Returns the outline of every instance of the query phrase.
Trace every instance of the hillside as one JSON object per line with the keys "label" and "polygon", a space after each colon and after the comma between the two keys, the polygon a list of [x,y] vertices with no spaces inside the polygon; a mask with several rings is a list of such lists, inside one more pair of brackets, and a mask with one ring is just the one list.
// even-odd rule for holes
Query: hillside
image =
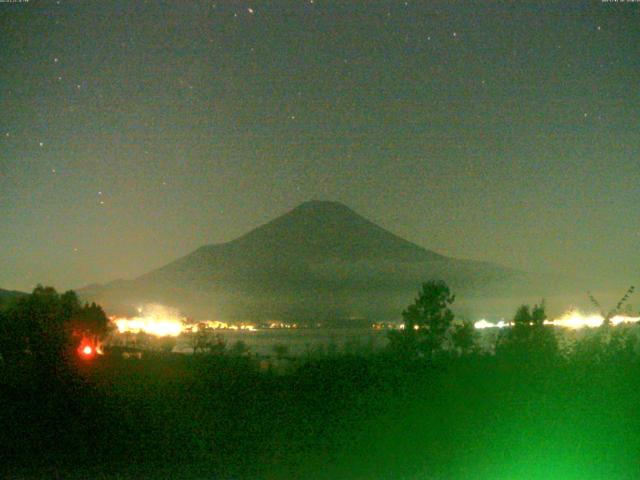
{"label": "hillside", "polygon": [[12,300],[21,296],[28,295],[23,292],[0,289],[0,308],[1,308],[8,304]]}

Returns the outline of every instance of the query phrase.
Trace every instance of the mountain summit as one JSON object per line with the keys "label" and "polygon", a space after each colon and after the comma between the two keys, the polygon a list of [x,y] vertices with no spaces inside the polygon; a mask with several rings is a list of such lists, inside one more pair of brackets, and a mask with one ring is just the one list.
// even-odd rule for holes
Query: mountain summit
{"label": "mountain summit", "polygon": [[412,298],[421,282],[434,278],[445,279],[456,291],[463,290],[469,294],[483,292],[501,282],[514,280],[523,275],[518,272],[487,263],[455,259],[440,255],[399,237],[366,219],[341,203],[326,201],[310,201],[230,242],[203,246],[188,255],[130,281],[117,281],[104,286],[87,288],[79,292],[83,297],[100,302],[111,310],[120,310],[145,302],[159,302],[175,307],[196,318],[212,318],[230,320],[255,320],[278,319],[313,320],[359,316],[379,320],[399,317],[401,310]]}
{"label": "mountain summit", "polygon": [[[229,248],[237,249],[261,259],[266,259],[271,257],[325,261],[329,259],[340,259],[346,261],[356,261],[378,259],[404,261],[414,261],[418,258],[431,259],[442,258],[441,256],[424,249],[393,234],[369,221],[341,203],[328,201],[310,201],[302,204],[280,217],[250,232],[227,244]],[[217,248],[218,244],[202,248],[206,249]]]}

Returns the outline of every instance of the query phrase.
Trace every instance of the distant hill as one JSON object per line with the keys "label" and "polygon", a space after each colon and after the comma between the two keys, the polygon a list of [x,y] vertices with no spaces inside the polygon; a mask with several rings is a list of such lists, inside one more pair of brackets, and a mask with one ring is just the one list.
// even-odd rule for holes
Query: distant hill
{"label": "distant hill", "polygon": [[18,291],[12,291],[8,290],[0,289],[0,308],[1,308],[8,304],[12,300],[16,298],[27,295],[26,293]]}
{"label": "distant hill", "polygon": [[446,257],[403,239],[364,218],[343,204],[324,201],[310,201],[230,242],[204,246],[177,260],[132,280],[120,280],[101,286],[95,284],[78,291],[84,299],[97,301],[111,311],[125,311],[144,302],[158,302],[172,306],[195,318],[211,318],[233,320],[360,318],[383,319],[398,318],[403,307],[412,300],[421,282],[430,279],[445,279],[456,293],[464,293],[467,297],[510,292],[513,285],[529,285],[533,279],[532,275],[489,263]]}

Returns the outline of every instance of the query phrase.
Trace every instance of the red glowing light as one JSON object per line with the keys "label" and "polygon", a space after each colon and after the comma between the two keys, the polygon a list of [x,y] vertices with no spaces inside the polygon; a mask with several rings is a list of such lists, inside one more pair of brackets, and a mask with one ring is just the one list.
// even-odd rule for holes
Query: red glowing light
{"label": "red glowing light", "polygon": [[87,359],[92,359],[96,353],[96,349],[93,343],[89,338],[84,337],[77,348],[77,352],[80,357]]}

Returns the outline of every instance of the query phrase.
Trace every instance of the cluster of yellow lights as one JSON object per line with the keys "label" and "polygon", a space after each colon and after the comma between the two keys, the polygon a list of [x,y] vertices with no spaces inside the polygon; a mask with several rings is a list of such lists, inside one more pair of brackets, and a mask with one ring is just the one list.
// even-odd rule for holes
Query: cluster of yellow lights
{"label": "cluster of yellow lights", "polygon": [[285,329],[296,328],[299,326],[295,323],[292,324],[281,322],[274,321],[269,323],[269,325],[268,325],[270,329]]}
{"label": "cluster of yellow lights", "polygon": [[[576,310],[572,310],[553,320],[545,320],[544,324],[573,329],[578,329],[586,327],[593,328],[601,326],[604,322],[604,318],[598,314],[583,314]],[[483,319],[474,323],[475,329],[501,328],[513,326],[513,322],[500,321],[496,323],[489,322]],[[617,315],[610,319],[611,325],[616,326],[622,324],[627,324],[640,322],[640,317],[636,317]]]}
{"label": "cluster of yellow lights", "polygon": [[138,333],[142,332],[159,337],[171,336],[176,337],[181,334],[185,326],[185,319],[181,317],[176,310],[155,304],[151,304],[138,308],[138,315],[132,318],[124,318],[112,317],[111,320],[116,326],[119,333]]}
{"label": "cluster of yellow lights", "polygon": [[[149,305],[138,309],[138,316],[128,318],[110,317],[120,333],[138,333],[142,332],[159,337],[169,336],[176,337],[183,333],[201,331],[205,329],[220,330],[229,330],[256,331],[256,325],[247,323],[233,324],[217,321],[206,321],[195,323],[187,323],[186,319],[180,316],[177,311],[158,305]],[[573,329],[578,329],[586,327],[593,328],[601,326],[605,320],[600,314],[584,314],[576,310],[571,310],[556,319],[546,320],[544,324]],[[474,323],[475,329],[503,328],[513,326],[512,322],[501,321],[493,323],[483,319]],[[609,319],[612,325],[628,324],[640,322],[640,317],[618,315]],[[273,322],[268,327],[273,328],[296,328],[295,324],[291,325]],[[399,328],[404,329],[404,323]],[[416,324],[413,329],[419,329]]]}
{"label": "cluster of yellow lights", "polygon": [[246,323],[236,324],[229,324],[225,322],[215,321],[203,321],[195,324],[185,326],[184,330],[194,332],[209,329],[218,330],[216,329],[231,330],[257,331],[255,325]]}
{"label": "cluster of yellow lights", "polygon": [[239,324],[228,324],[224,322],[216,321],[206,321],[194,323],[190,323],[175,310],[159,305],[154,304],[138,308],[138,315],[132,318],[114,317],[110,318],[120,334],[128,333],[132,333],[136,334],[142,332],[159,337],[165,337],[167,336],[176,337],[183,333],[191,333],[208,329],[219,330],[217,329],[231,330],[256,331],[255,325],[243,323]]}
{"label": "cluster of yellow lights", "polygon": [[487,320],[483,319],[474,323],[474,327],[477,329],[498,328],[502,328],[507,327],[512,325],[512,323],[503,321],[502,320],[496,323],[488,322]]}
{"label": "cluster of yellow lights", "polygon": [[[399,329],[401,330],[405,330],[407,328],[405,324],[403,323],[399,325]],[[419,330],[419,325],[414,325],[413,328],[415,330]]]}
{"label": "cluster of yellow lights", "polygon": [[135,317],[133,318],[114,318],[113,321],[117,328],[119,333],[138,333],[142,332],[160,337],[167,336],[171,336],[175,337],[181,334],[184,327],[182,322],[170,319],[161,319],[150,317]]}

